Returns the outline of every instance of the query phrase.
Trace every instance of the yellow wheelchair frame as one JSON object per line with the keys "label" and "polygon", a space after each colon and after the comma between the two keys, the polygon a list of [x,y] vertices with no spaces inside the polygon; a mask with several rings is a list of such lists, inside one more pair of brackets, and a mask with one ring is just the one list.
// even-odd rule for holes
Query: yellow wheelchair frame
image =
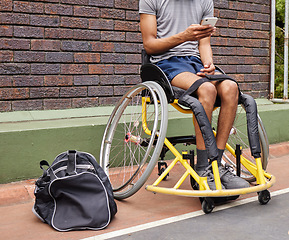
{"label": "yellow wheelchair frame", "polygon": [[[241,155],[241,163],[256,179],[257,186],[246,188],[238,189],[222,190],[221,184],[217,162],[215,161],[212,162],[212,167],[216,186],[216,190],[210,190],[209,186],[208,186],[206,177],[200,177],[190,165],[188,162],[188,160],[183,158],[183,154],[187,154],[187,152],[183,152],[181,155],[176,148],[171,144],[166,137],[164,143],[170,151],[174,154],[175,158],[171,163],[166,169],[152,185],[146,186],[146,189],[153,192],[176,195],[188,196],[201,197],[215,197],[232,196],[246,194],[256,192],[260,192],[269,188],[274,184],[276,180],[274,176],[264,171],[262,167],[261,158],[255,158],[256,164],[253,163]],[[173,188],[168,188],[158,187],[159,184],[178,162],[182,164],[186,171]],[[182,184],[188,176],[192,176],[199,185],[199,190],[185,190],[179,189]],[[178,103],[178,100],[175,100],[171,105],[180,112],[188,114],[192,114],[191,110],[182,108]],[[234,149],[227,143],[225,148],[235,157],[236,157]],[[143,121],[146,122],[145,115],[146,117],[145,110],[146,101],[143,101]],[[215,136],[216,134],[215,130],[214,132]]]}
{"label": "yellow wheelchair frame", "polygon": [[[188,156],[187,152],[180,153],[174,146],[170,140],[171,138],[165,136],[167,131],[162,130],[168,126],[158,126],[158,118],[154,119],[153,129],[150,129],[148,118],[151,118],[151,113],[147,110],[152,104],[155,110],[159,106],[166,106],[166,113],[167,109],[168,101],[163,87],[159,84],[153,81],[149,81],[137,85],[131,88],[122,98],[118,103],[111,115],[104,133],[100,154],[100,164],[110,178],[114,193],[115,198],[120,199],[124,199],[136,193],[146,181],[155,167],[164,145],[175,157],[152,185],[146,186],[146,189],[155,193],[160,193],[194,197],[201,197],[203,211],[208,214],[213,210],[215,199],[236,199],[235,196],[256,192],[258,193],[258,199],[261,204],[265,204],[269,202],[270,198],[270,194],[268,190],[276,181],[275,177],[265,171],[260,158],[256,158],[254,163],[242,155],[237,155],[240,159],[240,163],[256,180],[256,185],[240,189],[222,189],[218,165],[216,160],[212,162],[212,168],[216,186],[216,190],[211,190],[208,185],[206,177],[200,177],[188,161],[186,155]],[[167,176],[178,162],[184,167],[184,173],[173,187],[169,188],[158,186]],[[185,190],[180,188],[188,176],[200,185],[198,190],[194,189]],[[179,104],[177,99],[169,102],[175,109],[182,113],[191,114],[194,116],[192,110],[183,107]],[[235,150],[227,142],[226,149],[230,154],[236,158]],[[132,102],[135,97],[137,104],[131,110],[129,107]],[[134,114],[141,109],[141,116],[134,119]],[[163,115],[161,120],[167,120],[167,116]],[[128,123],[124,120],[128,114]],[[142,96],[146,90],[149,94]],[[131,155],[127,154],[126,151],[131,151]],[[154,149],[152,154],[148,151]],[[138,152],[138,156],[132,156]],[[149,136],[147,139],[144,135]]]}

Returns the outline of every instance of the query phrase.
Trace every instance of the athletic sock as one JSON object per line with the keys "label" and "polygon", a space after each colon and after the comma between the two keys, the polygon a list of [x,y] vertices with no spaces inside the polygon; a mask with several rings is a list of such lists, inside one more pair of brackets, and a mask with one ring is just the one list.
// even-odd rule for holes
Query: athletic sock
{"label": "athletic sock", "polygon": [[205,168],[209,166],[208,157],[208,155],[207,150],[203,150],[197,149],[197,156],[196,171],[200,171],[205,170]]}

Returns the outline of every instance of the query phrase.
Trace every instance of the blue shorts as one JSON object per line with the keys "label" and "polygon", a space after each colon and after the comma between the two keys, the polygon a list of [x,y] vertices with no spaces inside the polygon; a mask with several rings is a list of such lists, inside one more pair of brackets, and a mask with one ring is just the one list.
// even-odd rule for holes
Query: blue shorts
{"label": "blue shorts", "polygon": [[204,68],[204,67],[201,61],[198,57],[192,56],[184,56],[182,57],[174,56],[168,59],[162,60],[156,63],[156,65],[160,67],[166,75],[171,82],[173,78],[179,74],[183,72],[190,72],[195,74],[199,72],[200,72],[200,70]]}

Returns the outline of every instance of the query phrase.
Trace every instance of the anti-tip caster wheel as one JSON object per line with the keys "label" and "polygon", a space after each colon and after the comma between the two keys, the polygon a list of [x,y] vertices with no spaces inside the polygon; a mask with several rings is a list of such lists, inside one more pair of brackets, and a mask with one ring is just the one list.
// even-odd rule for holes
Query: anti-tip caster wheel
{"label": "anti-tip caster wheel", "polygon": [[270,192],[268,190],[264,190],[260,192],[258,192],[258,199],[260,204],[263,205],[267,204],[270,200],[271,199]]}
{"label": "anti-tip caster wheel", "polygon": [[211,213],[215,206],[214,207],[214,202],[212,198],[209,198],[207,197],[203,199],[202,204],[202,208],[203,212],[207,214]]}
{"label": "anti-tip caster wheel", "polygon": [[[163,167],[162,167],[159,172],[159,176],[160,175],[167,169]],[[167,180],[168,174],[163,178],[164,181]]]}
{"label": "anti-tip caster wheel", "polygon": [[[162,161],[158,162],[158,174],[159,176],[166,170],[168,166],[166,162]],[[169,172],[163,179],[163,180],[167,180],[168,175],[169,177]]]}

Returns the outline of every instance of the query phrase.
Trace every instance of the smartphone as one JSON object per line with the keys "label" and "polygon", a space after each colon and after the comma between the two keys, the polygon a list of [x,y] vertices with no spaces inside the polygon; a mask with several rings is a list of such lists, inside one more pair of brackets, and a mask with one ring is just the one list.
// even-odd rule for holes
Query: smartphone
{"label": "smartphone", "polygon": [[217,17],[208,17],[203,19],[202,18],[201,25],[212,25],[210,26],[214,27],[218,19]]}

